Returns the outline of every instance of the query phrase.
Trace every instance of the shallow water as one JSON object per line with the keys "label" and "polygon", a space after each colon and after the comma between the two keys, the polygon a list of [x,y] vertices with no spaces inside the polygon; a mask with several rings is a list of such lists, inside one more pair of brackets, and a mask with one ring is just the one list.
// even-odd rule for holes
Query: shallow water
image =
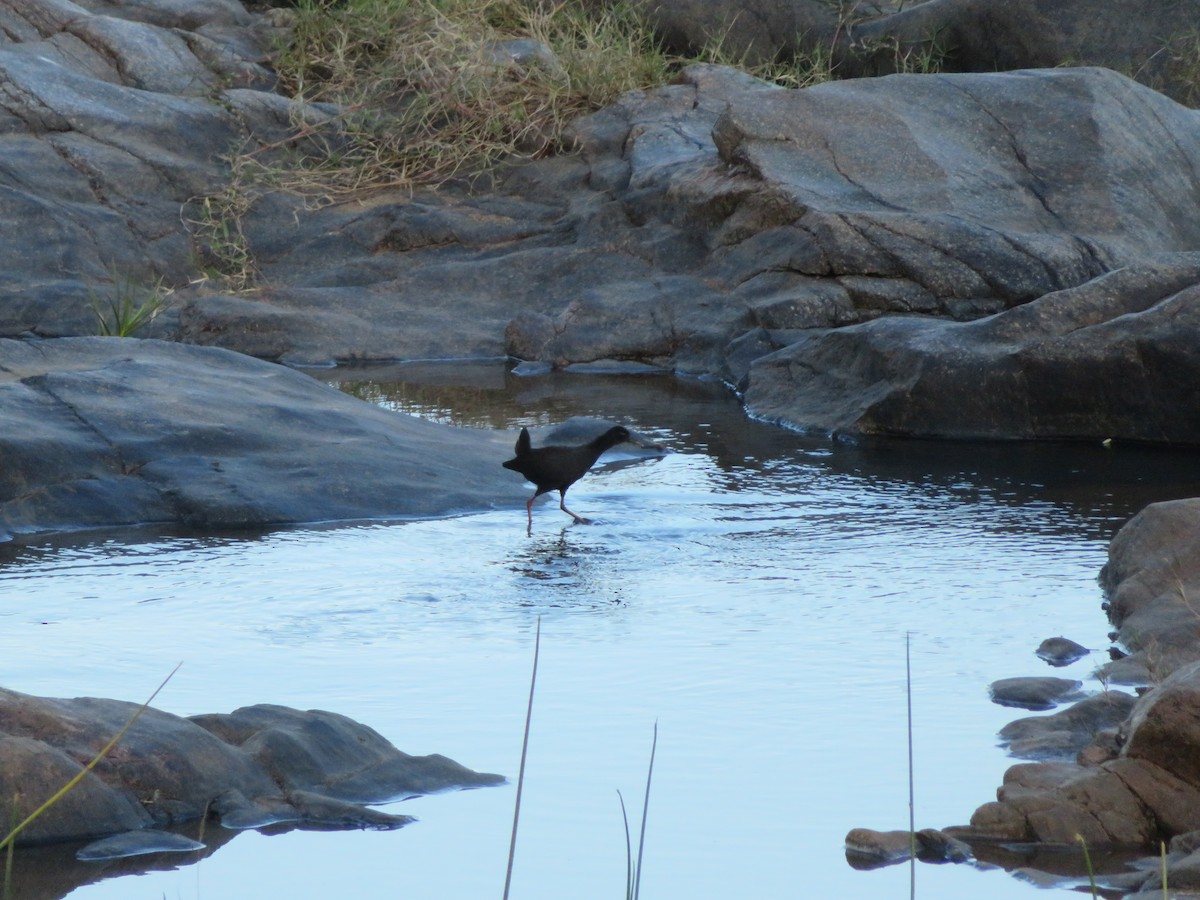
{"label": "shallow water", "polygon": [[[1063,634],[1098,650],[1109,645],[1096,577],[1115,528],[1148,501],[1195,494],[1194,455],[1118,447],[970,445],[923,442],[842,443],[746,421],[734,400],[714,385],[656,377],[553,376],[517,379],[495,364],[322,374],[379,403],[468,427],[517,427],[586,413],[619,419],[653,435],[676,451],[661,460],[599,469],[571,489],[572,507],[596,522],[577,527],[549,501],[536,507],[531,538],[520,506],[436,521],[289,529],[260,535],[196,536],[125,532],[0,547],[0,684],[33,694],[143,699],[180,659],[185,663],[155,704],[178,714],[224,711],[259,701],[336,710],[371,725],[408,753],[442,752],[473,768],[516,776],[536,621],[541,617],[541,655],[513,889],[514,898],[620,897],[626,871],[619,788],[637,825],[654,722],[659,728],[642,882],[643,897],[901,897],[910,891],[906,865],[862,873],[847,866],[841,844],[850,827],[904,828],[908,820],[904,641],[911,640],[916,821],[919,828],[965,823],[1013,762],[996,745],[995,731],[1022,713],[988,703],[988,683],[1015,675],[1062,674],[1087,680],[1104,653],[1052,671],[1032,655],[1042,638]],[[504,878],[514,787],[422,797],[394,807],[421,820],[398,832],[242,834],[198,864],[78,888],[77,898],[351,897],[470,898],[499,895]],[[1027,898],[1046,893],[999,869],[919,865],[917,897]]]}

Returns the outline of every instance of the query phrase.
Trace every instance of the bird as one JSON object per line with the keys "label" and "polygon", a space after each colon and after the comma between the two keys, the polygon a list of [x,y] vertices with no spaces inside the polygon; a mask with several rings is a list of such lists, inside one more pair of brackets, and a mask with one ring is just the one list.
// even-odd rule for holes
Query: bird
{"label": "bird", "polygon": [[502,463],[505,468],[518,472],[537,487],[527,504],[527,534],[532,532],[532,505],[539,495],[557,490],[560,495],[560,508],[574,519],[576,524],[589,524],[590,520],[576,514],[565,507],[565,494],[568,488],[583,476],[604,452],[619,444],[628,442],[642,446],[642,442],[634,438],[628,429],[620,425],[612,427],[586,444],[571,446],[547,446],[533,449],[528,429],[522,428],[515,445],[515,457]]}

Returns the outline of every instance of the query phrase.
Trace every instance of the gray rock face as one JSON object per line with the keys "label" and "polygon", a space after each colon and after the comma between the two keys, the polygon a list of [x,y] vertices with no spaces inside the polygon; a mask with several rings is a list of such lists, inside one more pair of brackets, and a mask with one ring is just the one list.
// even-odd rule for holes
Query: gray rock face
{"label": "gray rock face", "polygon": [[830,54],[839,78],[887,74],[926,57],[942,72],[986,72],[1069,65],[1102,66],[1124,72],[1136,72],[1139,80],[1185,102],[1200,100],[1187,67],[1188,40],[1200,14],[1197,0],[1167,3],[1156,0],[1130,0],[1120,7],[1120,24],[1088,0],[932,0],[913,4],[893,0],[838,7],[816,0],[729,2],[722,0],[698,0],[663,4],[644,2],[665,40],[679,48],[697,48],[718,40],[730,57],[758,62],[814,53]]}
{"label": "gray rock face", "polygon": [[[1113,73],[1091,70],[894,78],[828,84],[800,92],[776,90],[724,70],[696,67],[681,84],[628,98],[576,126],[583,156],[531,165],[509,180],[507,195],[391,205],[300,220],[290,240],[264,238],[264,271],[272,278],[304,281],[254,298],[188,296],[182,312],[182,337],[284,359],[418,355],[421,341],[431,355],[510,354],[562,366],[597,359],[630,359],[723,376],[744,386],[752,412],[803,428],[959,437],[1196,439],[1186,372],[1196,369],[1192,288],[1200,280],[1199,139],[1197,115]],[[467,314],[435,334],[430,295]],[[308,235],[323,220],[320,240]]]}
{"label": "gray rock face", "polygon": [[851,26],[838,49],[838,62],[847,74],[874,74],[893,70],[906,51],[940,50],[935,55],[944,70],[981,72],[1067,65],[1094,65],[1137,74],[1138,79],[1186,103],[1198,100],[1194,79],[1187,74],[1184,47],[1200,15],[1200,4],[1193,0],[1165,4],[1154,0],[1132,0],[1121,5],[1119,26],[1088,0],[1008,0],[1002,4],[983,0],[934,0],[917,4],[899,4],[899,9]]}
{"label": "gray rock face", "polygon": [[1200,659],[1200,621],[1193,598],[1200,597],[1200,498],[1151,504],[1123,526],[1110,544],[1108,561],[1100,576],[1109,598],[1109,615],[1121,643],[1133,652],[1130,657],[1106,665],[1103,670],[1116,676],[1131,670],[1143,672],[1145,681],[1162,679],[1181,666]]}
{"label": "gray rock face", "polygon": [[745,398],[751,410],[767,418],[822,431],[980,439],[1124,438],[1154,442],[1200,443],[1200,417],[1195,417],[1195,392],[1177,376],[1200,363],[1200,352],[1191,337],[1200,333],[1200,254],[1186,253],[1135,264],[1072,289],[1053,293],[1006,312],[970,323],[891,317],[844,329],[812,330],[784,349],[754,362]]}
{"label": "gray rock face", "polygon": [[0,250],[0,291],[5,299],[0,335],[10,336],[33,330],[46,336],[96,333],[89,297],[116,275],[180,285],[196,276],[196,253],[185,221],[202,215],[187,205],[195,198],[221,190],[229,176],[223,159],[251,139],[277,140],[293,128],[287,101],[271,92],[275,78],[263,65],[269,29],[234,0],[200,2],[95,2],[78,5],[67,0],[0,1],[0,78],[6,86],[0,101],[0,128],[5,136],[0,155],[0,227],[7,238]]}
{"label": "gray rock face", "polygon": [[0,340],[0,414],[7,425],[0,433],[0,524],[9,534],[131,524],[174,523],[200,528],[241,527],[276,523],[430,515],[487,508],[496,500],[516,502],[525,493],[498,465],[511,443],[507,437],[429,423],[382,409],[344,394],[298,372],[227,351],[146,340],[111,338],[65,338],[42,341]]}

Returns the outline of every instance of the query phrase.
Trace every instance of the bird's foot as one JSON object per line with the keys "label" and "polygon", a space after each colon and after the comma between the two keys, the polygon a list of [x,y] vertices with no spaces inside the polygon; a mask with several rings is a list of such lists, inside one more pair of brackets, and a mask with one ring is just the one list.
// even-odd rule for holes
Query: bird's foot
{"label": "bird's foot", "polygon": [[593,520],[580,516],[574,514],[574,523],[579,524],[588,525],[593,524]]}

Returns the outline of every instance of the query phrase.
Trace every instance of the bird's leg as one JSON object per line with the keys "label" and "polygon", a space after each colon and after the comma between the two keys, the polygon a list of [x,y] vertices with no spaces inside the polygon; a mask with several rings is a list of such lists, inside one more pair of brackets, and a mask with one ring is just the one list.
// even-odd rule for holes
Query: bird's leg
{"label": "bird's leg", "polygon": [[529,500],[527,503],[527,536],[531,536],[532,530],[532,506],[534,501],[538,495],[535,493]]}
{"label": "bird's leg", "polygon": [[580,516],[567,509],[565,506],[565,491],[560,491],[560,509],[567,514],[572,516],[576,524],[591,524],[591,520]]}

